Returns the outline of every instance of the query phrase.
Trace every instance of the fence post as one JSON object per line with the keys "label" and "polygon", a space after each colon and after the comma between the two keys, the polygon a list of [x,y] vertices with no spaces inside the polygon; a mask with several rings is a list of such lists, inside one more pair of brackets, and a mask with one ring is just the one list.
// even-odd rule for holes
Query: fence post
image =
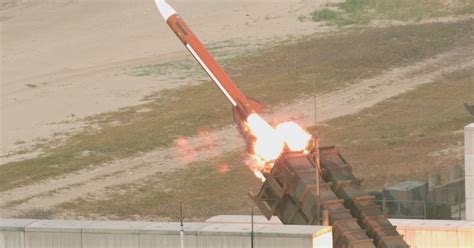
{"label": "fence post", "polygon": [[427,201],[423,201],[424,209],[424,219],[427,219]]}
{"label": "fence post", "polygon": [[386,201],[384,197],[382,200],[382,210],[383,214],[387,215],[388,217],[388,215],[385,211],[385,201]]}

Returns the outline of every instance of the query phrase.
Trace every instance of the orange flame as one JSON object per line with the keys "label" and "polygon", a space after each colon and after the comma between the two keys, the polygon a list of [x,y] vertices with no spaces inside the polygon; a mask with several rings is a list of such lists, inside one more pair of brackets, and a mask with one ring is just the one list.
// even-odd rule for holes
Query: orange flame
{"label": "orange flame", "polygon": [[285,122],[278,125],[274,128],[259,115],[254,113],[247,117],[246,125],[250,133],[255,139],[252,145],[253,149],[252,159],[247,163],[256,176],[263,181],[265,181],[264,173],[270,172],[274,162],[282,153],[286,147],[290,151],[296,151],[307,152],[306,150],[311,140],[311,135],[300,126],[294,122]]}

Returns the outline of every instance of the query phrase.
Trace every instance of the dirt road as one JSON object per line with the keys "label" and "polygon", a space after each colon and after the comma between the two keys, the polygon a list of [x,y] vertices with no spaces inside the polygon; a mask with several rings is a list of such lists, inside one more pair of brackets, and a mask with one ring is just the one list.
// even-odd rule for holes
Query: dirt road
{"label": "dirt road", "polygon": [[[8,217],[16,215],[31,208],[47,209],[61,203],[70,201],[90,193],[97,195],[104,193],[106,187],[136,182],[155,173],[169,171],[186,165],[190,160],[176,155],[179,150],[175,147],[170,147],[132,158],[116,161],[100,166],[93,170],[86,170],[62,177],[0,193],[0,203],[4,203],[4,206],[0,206],[0,217]],[[432,58],[413,64],[387,71],[376,77],[362,81],[354,85],[338,91],[324,95],[318,96],[318,121],[324,121],[341,116],[356,113],[361,110],[421,85],[433,82],[445,74],[456,71],[470,68],[474,69],[474,45],[467,47],[460,47]],[[234,126],[227,126],[219,130],[206,134],[205,142],[199,136],[186,138],[187,147],[195,156],[193,162],[206,160],[225,152],[241,149],[244,144],[238,134]],[[288,105],[274,108],[274,113],[265,114],[268,119],[286,120],[290,117],[304,125],[312,125],[314,120],[313,109],[313,97],[305,98]]]}

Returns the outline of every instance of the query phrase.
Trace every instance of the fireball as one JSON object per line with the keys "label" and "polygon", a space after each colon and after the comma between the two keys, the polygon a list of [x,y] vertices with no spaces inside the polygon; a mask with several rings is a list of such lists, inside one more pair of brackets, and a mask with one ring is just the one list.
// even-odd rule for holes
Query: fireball
{"label": "fireball", "polygon": [[269,162],[278,158],[283,150],[284,146],[284,140],[273,127],[260,116],[254,113],[249,115],[247,119],[247,124],[251,134],[255,137],[255,141],[253,145],[253,149],[255,154],[259,157],[265,162]]}
{"label": "fireball", "polygon": [[307,148],[308,144],[311,140],[312,136],[307,132],[299,125],[294,122],[285,122],[280,124],[276,128],[276,132],[281,136],[282,136],[287,146],[290,151],[303,151]]}
{"label": "fireball", "polygon": [[252,145],[253,154],[250,155],[251,159],[247,163],[249,167],[260,180],[265,181],[264,173],[269,173],[273,165],[275,160],[279,158],[286,146],[290,151],[296,151],[307,152],[306,149],[311,141],[312,136],[295,122],[285,122],[273,127],[259,115],[255,113],[248,116],[246,124],[247,129],[255,139]]}

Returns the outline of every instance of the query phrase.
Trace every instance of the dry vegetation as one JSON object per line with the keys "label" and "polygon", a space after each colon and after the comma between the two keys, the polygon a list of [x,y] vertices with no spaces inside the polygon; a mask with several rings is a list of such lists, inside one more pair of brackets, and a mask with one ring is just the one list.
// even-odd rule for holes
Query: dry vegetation
{"label": "dry vegetation", "polygon": [[337,145],[345,157],[352,165],[356,175],[365,179],[364,185],[367,190],[379,190],[384,186],[392,185],[402,180],[425,180],[430,172],[438,172],[447,177],[449,167],[456,164],[463,165],[463,127],[473,120],[463,106],[463,102],[474,102],[474,71],[470,69],[450,74],[438,82],[422,86],[418,89],[387,100],[356,115],[345,116],[331,121],[321,128],[323,144]]}
{"label": "dry vegetation", "polygon": [[[410,26],[361,30],[357,29],[321,37],[313,37],[300,41],[276,45],[261,52],[225,61],[226,68],[245,93],[250,97],[258,99],[271,107],[278,103],[287,102],[311,92],[313,88],[313,72],[317,72],[317,87],[319,94],[344,87],[357,81],[377,74],[386,69],[427,58],[461,45],[472,42],[473,28],[473,20],[461,22],[446,24],[436,23]],[[149,103],[90,118],[90,123],[101,125],[100,130],[88,129],[67,139],[62,145],[46,148],[46,153],[36,158],[2,165],[0,172],[0,192],[9,189],[94,166],[115,159],[129,157],[161,147],[169,146],[176,137],[196,134],[198,130],[216,128],[231,123],[230,111],[225,100],[207,81],[202,84],[173,91],[168,91],[149,98]]]}
{"label": "dry vegetation", "polygon": [[[63,214],[85,218],[105,217],[111,219],[158,220],[177,220],[179,216],[179,203],[184,202],[186,220],[202,220],[208,217],[220,214],[249,214],[254,204],[247,195],[248,190],[257,191],[260,185],[260,181],[254,177],[253,173],[242,163],[242,155],[238,153],[231,153],[208,161],[192,164],[185,168],[168,173],[158,173],[146,179],[141,183],[124,185],[108,189],[106,196],[97,197],[93,195],[68,203],[61,204],[57,210],[59,215]],[[221,171],[220,166],[227,166],[228,170],[225,172]]]}
{"label": "dry vegetation", "polygon": [[[324,22],[330,25],[344,26],[347,25],[362,25],[367,24],[374,20],[418,21],[429,18],[466,14],[470,14],[474,13],[474,2],[471,0],[455,0],[451,1],[435,0],[347,0],[336,4],[330,3],[325,8],[311,12],[310,19],[317,22]],[[307,17],[301,17],[302,20]]]}
{"label": "dry vegetation", "polygon": [[[383,187],[405,180],[424,180],[430,172],[446,173],[450,165],[462,164],[462,150],[463,134],[459,131],[471,120],[463,106],[463,102],[474,102],[474,73],[471,69],[452,73],[434,83],[422,86],[414,90],[389,99],[359,113],[338,118],[322,124],[321,131],[323,145],[336,145],[353,167],[356,175],[365,179],[364,186],[367,190],[379,190]],[[254,205],[247,195],[248,190],[257,191],[260,183],[242,162],[242,154],[236,152],[208,161],[197,163],[170,173],[158,173],[137,184],[131,184],[110,188],[105,197],[89,196],[70,203],[62,204],[58,209],[68,214],[92,218],[98,216],[121,219],[177,219],[179,202],[183,201],[186,206],[186,214],[189,219],[201,220],[217,214],[248,214],[250,208]],[[230,169],[224,173],[220,169],[224,163]]]}

